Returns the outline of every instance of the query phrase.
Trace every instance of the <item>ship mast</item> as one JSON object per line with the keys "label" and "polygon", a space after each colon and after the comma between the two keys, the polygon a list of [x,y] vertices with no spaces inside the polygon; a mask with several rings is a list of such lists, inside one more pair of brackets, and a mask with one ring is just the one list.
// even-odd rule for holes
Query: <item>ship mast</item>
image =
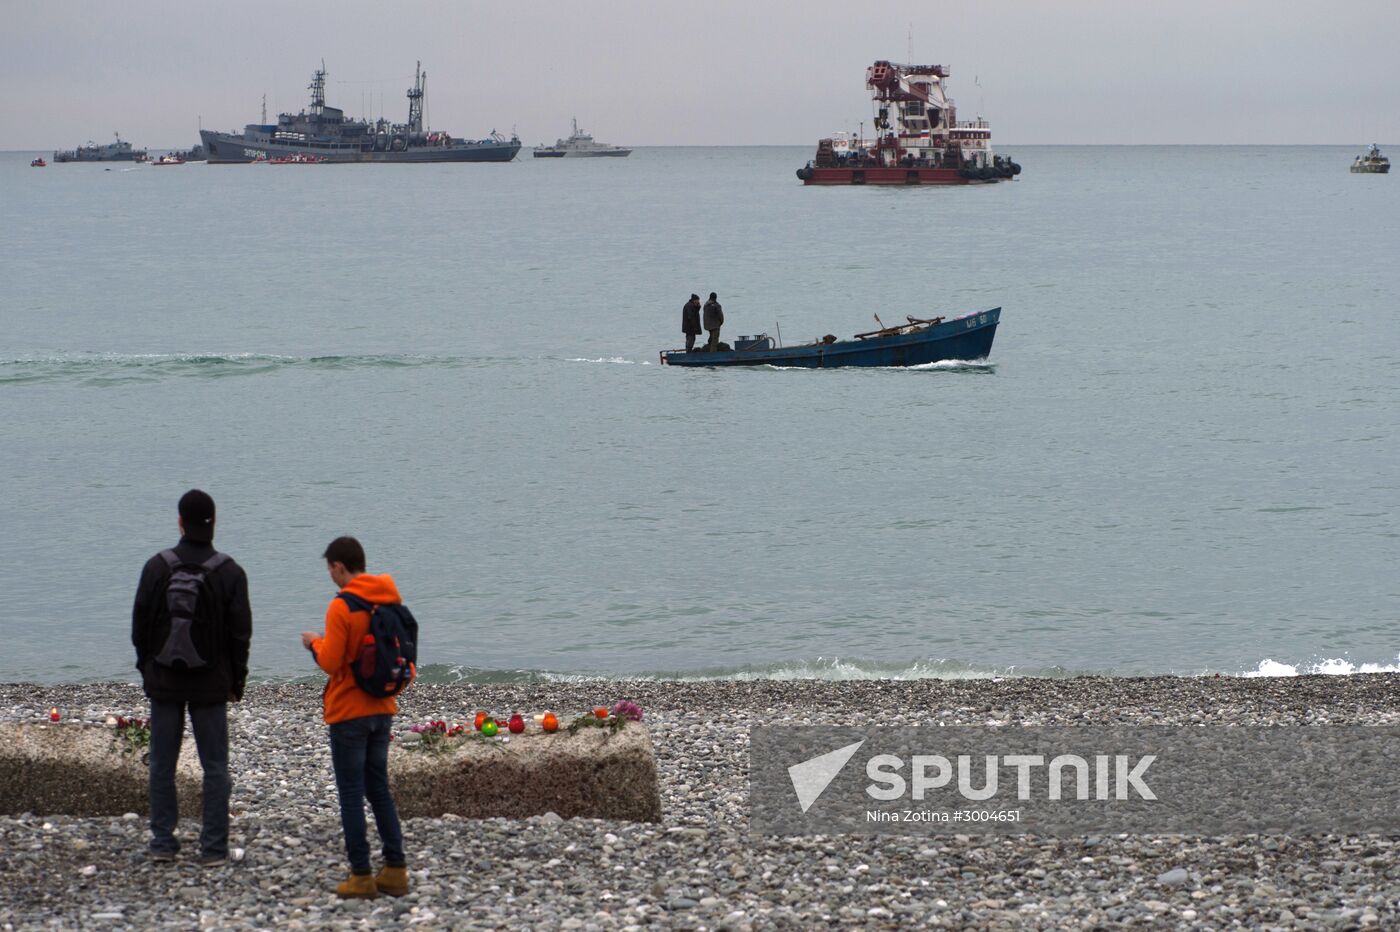
{"label": "ship mast", "polygon": [[424,88],[426,81],[426,73],[421,72],[421,60],[415,64],[415,85],[407,93],[409,105],[408,130],[410,134],[421,134],[423,129],[423,106]]}
{"label": "ship mast", "polygon": [[325,103],[325,79],[327,75],[323,59],[321,67],[314,74],[313,81],[309,88],[312,92],[311,111],[313,115],[319,116],[323,114]]}

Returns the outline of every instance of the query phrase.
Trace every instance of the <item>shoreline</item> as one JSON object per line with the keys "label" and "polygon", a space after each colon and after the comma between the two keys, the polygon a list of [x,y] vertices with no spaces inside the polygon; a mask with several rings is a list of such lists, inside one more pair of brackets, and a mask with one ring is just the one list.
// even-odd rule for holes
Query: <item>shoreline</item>
{"label": "shoreline", "polygon": [[[642,926],[760,928],[777,924],[936,925],[959,927],[1252,924],[1355,927],[1400,925],[1400,838],[1385,836],[1089,836],[1056,840],[1032,835],[846,836],[774,837],[749,834],[747,820],[748,726],[762,724],[986,725],[1221,724],[1261,725],[1400,724],[1400,674],[1276,678],[1088,677],[1058,679],[613,681],[416,684],[402,698],[396,732],[428,718],[467,719],[476,709],[573,712],[626,698],[642,705],[655,747],[664,821],[658,825],[595,820],[413,818],[405,823],[413,890],[408,898],[339,902],[330,891],[345,869],[317,684],[250,685],[244,702],[231,706],[232,844],[247,851],[243,861],[206,871],[193,862],[194,823],[181,822],[184,851],[176,864],[158,868],[145,859],[146,826],[143,818],[0,817],[0,871],[38,881],[0,886],[0,926],[142,927],[166,924],[244,928],[333,928],[412,921],[426,928],[492,928],[507,925],[604,929]],[[0,719],[37,719],[55,705],[69,715],[144,714],[140,687],[118,684],[47,686],[0,683]]]}

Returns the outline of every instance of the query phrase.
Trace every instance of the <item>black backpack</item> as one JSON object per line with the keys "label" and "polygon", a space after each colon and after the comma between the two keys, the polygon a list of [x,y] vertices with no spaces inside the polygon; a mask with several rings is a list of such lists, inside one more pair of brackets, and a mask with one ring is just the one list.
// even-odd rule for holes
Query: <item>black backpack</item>
{"label": "black backpack", "polygon": [[170,570],[164,593],[165,611],[161,613],[151,641],[162,646],[153,659],[157,664],[171,669],[189,672],[208,670],[213,664],[219,647],[219,624],[208,582],[209,576],[230,559],[227,554],[217,552],[203,563],[184,562],[174,550],[165,550],[160,555]]}
{"label": "black backpack", "polygon": [[354,611],[369,612],[369,630],[355,653],[351,668],[356,683],[363,691],[377,698],[392,697],[401,692],[412,680],[417,658],[418,624],[407,607],[401,604],[374,604],[350,593],[341,592],[337,595]]}

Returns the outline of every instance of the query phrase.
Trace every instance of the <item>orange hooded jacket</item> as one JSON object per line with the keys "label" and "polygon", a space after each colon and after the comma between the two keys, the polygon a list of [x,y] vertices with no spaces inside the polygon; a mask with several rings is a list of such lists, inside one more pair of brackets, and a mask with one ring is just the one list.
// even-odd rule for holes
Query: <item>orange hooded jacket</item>
{"label": "orange hooded jacket", "polygon": [[[324,637],[312,641],[312,650],[320,667],[330,678],[323,695],[325,723],[331,724],[362,717],[398,713],[395,697],[377,698],[367,693],[356,684],[351,667],[359,648],[369,631],[369,612],[352,611],[343,599],[337,597],[331,600],[326,612]],[[360,574],[350,579],[343,590],[374,604],[396,604],[402,601],[391,575],[378,575]]]}

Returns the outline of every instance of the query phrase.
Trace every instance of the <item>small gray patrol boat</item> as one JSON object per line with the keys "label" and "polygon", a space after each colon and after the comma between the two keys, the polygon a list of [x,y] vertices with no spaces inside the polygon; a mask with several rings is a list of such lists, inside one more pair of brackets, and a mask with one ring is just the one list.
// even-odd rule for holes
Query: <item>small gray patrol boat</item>
{"label": "small gray patrol boat", "polygon": [[118,133],[114,133],[114,142],[101,145],[91,141],[73,150],[55,151],[52,158],[55,163],[70,162],[107,162],[124,161],[141,162],[146,160],[148,151],[134,149],[132,144],[121,139]]}
{"label": "small gray patrol boat", "polygon": [[560,139],[552,146],[539,146],[534,149],[533,154],[535,158],[588,157],[625,157],[631,154],[633,149],[596,142],[591,134],[579,130],[576,117],[572,120],[573,134],[566,139]]}
{"label": "small gray patrol boat", "polygon": [[1389,172],[1390,164],[1388,158],[1381,154],[1377,144],[1373,143],[1368,152],[1355,158],[1350,168],[1351,173],[1374,173],[1385,174]]}

